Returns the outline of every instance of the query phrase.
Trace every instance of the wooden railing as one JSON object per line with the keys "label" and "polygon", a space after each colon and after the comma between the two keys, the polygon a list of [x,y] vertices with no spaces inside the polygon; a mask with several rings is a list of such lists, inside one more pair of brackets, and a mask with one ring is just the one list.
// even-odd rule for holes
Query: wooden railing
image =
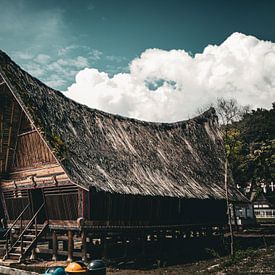
{"label": "wooden railing", "polygon": [[20,232],[22,232],[22,224],[23,220],[22,218],[25,212],[29,209],[30,205],[29,203],[23,210],[13,223],[11,226],[4,235],[5,238],[6,236],[6,244],[5,242],[6,248],[6,256],[8,255],[9,247],[9,243],[10,243],[12,247],[12,244],[13,246],[12,241],[10,234],[14,227],[17,223],[20,218]]}
{"label": "wooden railing", "polygon": [[275,218],[275,209],[255,209],[254,211],[256,218]]}
{"label": "wooden railing", "polygon": [[[35,233],[35,237],[34,241],[36,241],[37,238],[39,234],[38,235],[37,222],[37,217],[40,212],[43,208],[45,204],[45,202],[44,202],[37,211],[31,219],[23,230],[22,229],[22,218],[21,218],[24,212],[26,211],[27,207],[24,209],[20,215],[13,224],[12,226],[9,230],[14,226],[19,219],[19,218],[21,219],[20,228],[20,234],[16,241],[13,243],[11,243],[11,247],[9,249],[8,244],[8,235],[10,234],[5,233],[7,234],[6,247],[6,253],[5,258],[8,257],[9,254],[19,241],[21,241],[20,245],[20,249],[21,257],[22,257],[24,253],[23,248],[24,235],[27,230],[33,225],[34,225]],[[43,230],[45,226],[45,222],[44,223],[44,225]],[[47,225],[48,223],[48,222],[46,223]]]}
{"label": "wooden railing", "polygon": [[30,206],[30,204],[28,204],[23,210],[13,223],[11,226],[4,235],[4,237],[8,237],[11,231],[14,227],[20,218],[20,233],[22,230],[22,223],[23,219],[22,218],[24,214]]}

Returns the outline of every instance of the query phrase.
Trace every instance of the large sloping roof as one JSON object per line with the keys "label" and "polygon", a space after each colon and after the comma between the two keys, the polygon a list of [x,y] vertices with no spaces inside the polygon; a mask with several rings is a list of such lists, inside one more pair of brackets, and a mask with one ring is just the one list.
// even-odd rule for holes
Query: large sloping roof
{"label": "large sloping roof", "polygon": [[[92,186],[99,190],[119,193],[130,194],[169,196],[204,199],[208,198],[225,199],[224,180],[224,164],[225,156],[222,138],[218,126],[217,117],[213,108],[198,117],[185,121],[174,123],[155,123],[140,121],[102,112],[77,103],[65,97],[62,93],[50,88],[24,71],[18,66],[4,53],[0,51],[0,74],[29,117],[50,147],[71,180],[78,185],[86,189]],[[244,196],[232,185],[230,189],[230,196],[232,200],[245,200]]]}

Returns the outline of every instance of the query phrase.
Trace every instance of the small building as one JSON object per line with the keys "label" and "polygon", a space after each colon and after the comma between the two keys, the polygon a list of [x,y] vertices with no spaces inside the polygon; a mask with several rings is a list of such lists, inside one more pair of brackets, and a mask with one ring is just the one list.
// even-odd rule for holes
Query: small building
{"label": "small building", "polygon": [[[68,259],[71,260],[74,246],[73,238],[80,238],[82,242],[82,256],[86,258],[86,241],[99,237],[103,243],[112,231],[120,235],[126,234],[147,235],[153,232],[155,236],[163,236],[167,230],[172,234],[181,234],[188,235],[193,227],[205,232],[215,227],[221,228],[227,224],[227,220],[224,181],[224,169],[225,153],[217,117],[213,107],[201,115],[189,120],[173,123],[153,123],[123,117],[88,108],[67,98],[60,92],[50,88],[21,69],[4,53],[0,51],[0,175],[1,200],[10,235],[15,230],[12,242],[8,243],[5,259],[11,257],[20,260],[35,252],[35,248],[42,236],[51,236],[49,251],[55,260],[58,254],[57,240],[67,238]],[[229,195],[231,202],[247,202],[246,198],[229,181]]]}
{"label": "small building", "polygon": [[[258,193],[254,193],[254,195],[252,199],[252,203],[254,210],[255,216],[258,223],[275,223],[275,192],[270,190],[271,191],[267,191],[266,189],[264,189]],[[272,186],[273,188],[273,183]]]}
{"label": "small building", "polygon": [[[242,202],[238,203],[237,202],[234,206],[235,211],[233,211],[231,212],[233,213],[235,212],[236,217],[236,221],[237,225],[243,227],[252,226],[256,224],[256,221],[253,207],[252,203]],[[234,216],[232,213],[232,218],[233,224],[235,224],[235,220]]]}

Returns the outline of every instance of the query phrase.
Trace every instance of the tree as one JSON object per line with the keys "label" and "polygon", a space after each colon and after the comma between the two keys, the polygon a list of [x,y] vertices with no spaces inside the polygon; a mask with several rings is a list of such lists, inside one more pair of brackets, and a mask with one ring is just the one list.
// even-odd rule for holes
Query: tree
{"label": "tree", "polygon": [[236,100],[232,98],[228,100],[223,98],[218,98],[217,101],[216,106],[216,110],[219,117],[221,121],[222,125],[227,126],[239,120],[244,117],[244,115],[248,113],[250,109],[249,105],[243,106],[239,104]]}
{"label": "tree", "polygon": [[229,160],[232,155],[237,144],[239,133],[238,129],[232,129],[231,125],[236,121],[240,120],[249,110],[249,106],[244,107],[238,104],[235,99],[231,99],[227,100],[223,98],[218,98],[217,101],[216,111],[222,124],[222,129],[225,146],[226,159],[225,160],[225,172],[224,179],[226,195],[227,210],[228,216],[229,227],[231,239],[231,252],[232,257],[234,254],[234,237],[232,223],[232,212],[235,218],[235,224],[237,227],[236,214],[235,216],[234,205],[230,204],[228,192],[228,182]]}
{"label": "tree", "polygon": [[238,129],[239,133],[238,140],[238,144],[235,148],[230,160],[231,165],[235,182],[244,187],[249,183],[251,184],[251,189],[257,189],[257,186],[262,182],[269,184],[275,180],[275,104],[273,104],[273,109],[267,110],[260,108],[244,115],[244,116],[240,121],[236,122],[231,126],[229,132],[233,129]]}

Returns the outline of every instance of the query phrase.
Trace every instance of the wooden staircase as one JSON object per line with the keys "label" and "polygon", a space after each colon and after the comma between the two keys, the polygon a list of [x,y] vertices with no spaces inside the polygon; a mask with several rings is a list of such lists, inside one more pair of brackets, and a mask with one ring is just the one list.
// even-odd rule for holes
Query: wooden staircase
{"label": "wooden staircase", "polygon": [[[37,224],[37,217],[40,212],[44,206],[44,202],[28,223],[24,228],[23,226],[22,219],[23,215],[27,210],[31,206],[29,205],[25,208],[14,222],[5,235],[6,239],[6,253],[4,257],[3,256],[3,261],[8,260],[6,259],[14,260],[20,263],[30,255],[32,251],[36,246],[38,241],[48,228],[48,223],[47,219],[43,224]],[[13,231],[16,231],[17,229],[18,233],[14,235]],[[18,229],[18,227],[18,221],[20,225]]]}

